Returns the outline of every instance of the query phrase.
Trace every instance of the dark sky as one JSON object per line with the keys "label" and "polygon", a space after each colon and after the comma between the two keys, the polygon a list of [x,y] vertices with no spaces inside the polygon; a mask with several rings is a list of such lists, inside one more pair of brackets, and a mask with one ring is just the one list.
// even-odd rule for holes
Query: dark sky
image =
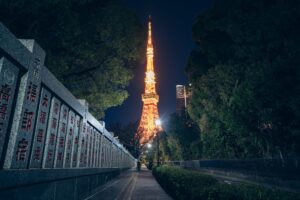
{"label": "dark sky", "polygon": [[[181,0],[122,0],[126,5],[137,14],[141,21],[146,27],[149,13],[151,14],[152,22],[154,49],[154,57],[157,85],[157,91],[160,98],[158,106],[160,117],[163,121],[167,120],[169,114],[175,112],[176,100],[175,88],[177,84],[183,84],[187,83],[187,79],[184,73],[184,69],[186,65],[189,54],[195,45],[192,39],[192,27],[198,15],[210,8],[212,4],[212,0],[189,0],[185,1]],[[146,64],[139,66],[135,72],[135,76],[131,82],[129,88],[130,97],[120,106],[112,108],[107,111],[105,120],[108,125],[117,122],[125,124],[139,120],[142,109],[141,95],[144,89],[144,75]],[[146,57],[146,49],[145,54]]]}

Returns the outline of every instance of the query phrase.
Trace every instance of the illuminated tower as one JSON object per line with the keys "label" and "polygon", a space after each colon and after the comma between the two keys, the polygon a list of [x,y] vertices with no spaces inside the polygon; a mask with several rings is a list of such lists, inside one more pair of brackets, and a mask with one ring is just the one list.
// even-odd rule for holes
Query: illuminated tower
{"label": "illuminated tower", "polygon": [[161,127],[157,127],[156,122],[159,118],[158,110],[157,105],[159,101],[159,97],[156,92],[155,81],[154,64],[153,59],[154,55],[154,51],[153,47],[152,40],[151,21],[149,16],[148,28],[148,32],[147,53],[147,64],[145,76],[145,90],[142,96],[143,105],[142,114],[137,132],[137,137],[141,146],[142,146],[149,141],[157,134],[158,128],[161,129]]}

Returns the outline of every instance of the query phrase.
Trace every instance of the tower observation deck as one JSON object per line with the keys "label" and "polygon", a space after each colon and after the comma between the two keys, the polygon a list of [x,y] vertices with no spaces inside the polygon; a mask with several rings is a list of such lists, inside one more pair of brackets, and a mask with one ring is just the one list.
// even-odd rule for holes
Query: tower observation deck
{"label": "tower observation deck", "polygon": [[147,63],[145,77],[144,82],[145,80],[145,90],[142,95],[142,99],[143,105],[142,113],[138,129],[136,135],[139,140],[140,145],[142,146],[149,141],[157,134],[158,128],[155,122],[159,117],[157,105],[159,101],[159,97],[156,91],[156,85],[154,67],[154,50],[152,40],[152,29],[151,20],[149,16],[148,29],[147,52],[146,54],[147,58]]}

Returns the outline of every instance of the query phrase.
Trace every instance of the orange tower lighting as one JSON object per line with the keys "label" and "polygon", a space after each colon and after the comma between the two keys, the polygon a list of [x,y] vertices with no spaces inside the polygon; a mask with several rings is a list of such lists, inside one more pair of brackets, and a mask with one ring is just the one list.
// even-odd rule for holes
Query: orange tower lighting
{"label": "orange tower lighting", "polygon": [[159,115],[157,105],[159,101],[159,97],[156,91],[155,83],[156,84],[155,78],[154,67],[154,50],[152,40],[151,20],[149,16],[148,29],[147,54],[147,64],[145,76],[145,90],[142,95],[142,99],[143,105],[142,114],[139,125],[136,135],[139,140],[140,147],[142,146],[154,138],[159,129],[161,129],[160,125],[157,125],[156,122],[159,118]]}

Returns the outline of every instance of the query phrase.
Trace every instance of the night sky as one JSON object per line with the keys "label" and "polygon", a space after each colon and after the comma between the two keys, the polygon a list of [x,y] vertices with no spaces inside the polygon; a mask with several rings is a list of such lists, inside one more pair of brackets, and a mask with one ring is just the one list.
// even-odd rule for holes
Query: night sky
{"label": "night sky", "polygon": [[[137,14],[144,26],[147,26],[148,15],[151,14],[152,22],[154,49],[154,60],[157,84],[156,85],[158,94],[160,98],[158,106],[160,117],[163,121],[167,120],[169,114],[175,112],[176,106],[176,94],[175,88],[177,84],[183,84],[187,83],[187,79],[184,73],[184,69],[188,59],[189,54],[194,47],[195,49],[195,44],[192,39],[192,27],[195,22],[198,15],[209,9],[212,5],[213,0],[195,0],[183,1],[151,0],[147,1],[139,0],[123,0],[126,5]],[[108,125],[114,123],[119,122],[122,124],[138,121],[141,115],[142,107],[141,95],[144,89],[144,77],[146,62],[138,66],[134,73],[134,77],[128,89],[130,95],[128,99],[120,106],[112,108],[107,111],[105,120]],[[146,48],[145,55],[146,57]]]}

